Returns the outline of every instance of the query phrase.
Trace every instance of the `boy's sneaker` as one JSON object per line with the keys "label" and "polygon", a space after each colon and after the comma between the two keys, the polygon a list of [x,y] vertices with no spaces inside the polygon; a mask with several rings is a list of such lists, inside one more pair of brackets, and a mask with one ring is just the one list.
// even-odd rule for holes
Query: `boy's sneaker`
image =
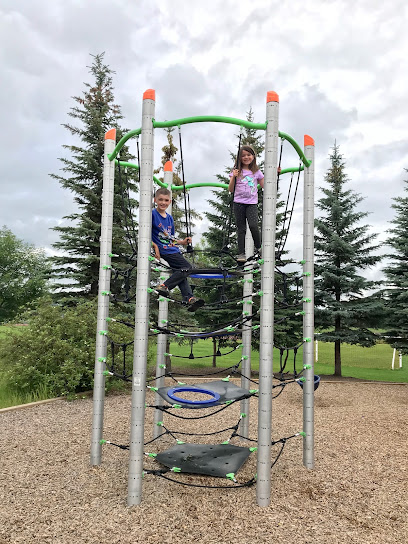
{"label": "boy's sneaker", "polygon": [[237,262],[240,263],[245,263],[247,259],[246,258],[245,254],[243,253],[241,254],[239,254],[236,258]]}
{"label": "boy's sneaker", "polygon": [[155,291],[160,295],[166,297],[170,297],[170,292],[164,284],[159,284],[159,285],[155,287]]}
{"label": "boy's sneaker", "polygon": [[189,305],[188,311],[190,312],[194,312],[199,308],[203,306],[204,306],[205,303],[203,299],[199,299],[193,296],[188,301],[188,307]]}

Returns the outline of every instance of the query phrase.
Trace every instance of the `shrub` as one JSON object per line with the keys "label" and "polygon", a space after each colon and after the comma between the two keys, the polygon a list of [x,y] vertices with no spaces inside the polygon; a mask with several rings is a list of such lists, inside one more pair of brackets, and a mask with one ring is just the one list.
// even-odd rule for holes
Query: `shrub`
{"label": "shrub", "polygon": [[[41,300],[36,310],[25,317],[30,324],[17,334],[11,334],[0,343],[0,366],[10,390],[22,393],[34,392],[44,387],[53,395],[65,395],[88,390],[93,387],[97,306],[97,301],[83,303],[71,308],[53,305],[49,299]],[[109,325],[109,333],[116,341],[127,342],[133,340],[133,329],[114,323]],[[131,369],[132,363],[131,357],[133,350],[127,351],[127,368]],[[153,355],[153,350],[149,348],[148,364]]]}

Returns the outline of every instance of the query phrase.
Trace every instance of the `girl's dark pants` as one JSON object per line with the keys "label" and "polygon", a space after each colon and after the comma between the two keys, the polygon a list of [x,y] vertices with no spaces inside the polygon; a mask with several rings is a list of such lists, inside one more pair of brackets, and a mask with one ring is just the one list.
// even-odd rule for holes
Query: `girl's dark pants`
{"label": "girl's dark pants", "polygon": [[246,226],[247,222],[253,238],[255,247],[256,249],[260,249],[261,245],[261,240],[258,225],[258,204],[246,204],[234,202],[234,212],[236,221],[238,241],[238,254],[245,254],[245,244]]}
{"label": "girl's dark pants", "polygon": [[188,271],[193,267],[180,253],[172,253],[168,254],[161,254],[161,256],[169,265],[173,269],[173,274],[163,284],[171,291],[174,287],[178,286],[184,299],[189,300],[193,295],[191,288],[187,279],[189,275]]}

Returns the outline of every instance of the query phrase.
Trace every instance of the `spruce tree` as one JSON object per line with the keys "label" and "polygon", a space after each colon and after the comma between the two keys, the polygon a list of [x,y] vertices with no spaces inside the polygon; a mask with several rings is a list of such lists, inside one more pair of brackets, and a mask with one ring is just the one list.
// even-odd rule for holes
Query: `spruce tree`
{"label": "spruce tree", "polygon": [[[51,174],[63,187],[73,193],[79,211],[63,218],[72,223],[68,226],[58,226],[53,229],[60,234],[60,240],[52,246],[63,254],[51,258],[53,269],[54,289],[58,297],[76,302],[86,297],[92,297],[97,294],[98,286],[101,221],[104,142],[104,135],[108,129],[117,128],[117,142],[127,130],[121,128],[119,123],[123,117],[120,108],[114,101],[112,71],[104,62],[104,54],[94,55],[89,71],[92,77],[92,83],[85,83],[85,89],[80,96],[73,97],[76,104],[71,108],[68,115],[76,121],[75,125],[67,123],[62,125],[79,141],[76,145],[63,145],[69,151],[72,158],[61,158],[63,175]],[[130,190],[134,192],[138,189],[130,179],[136,175],[132,171],[126,178],[122,168],[120,173],[116,166],[113,231],[113,252],[125,256],[131,255],[136,244],[128,241],[134,237],[130,208],[136,205],[135,201],[128,197]],[[126,146],[121,151],[120,160],[128,161],[132,158]],[[121,266],[116,258],[115,267]]]}
{"label": "spruce tree", "polygon": [[[394,202],[391,207],[396,211],[395,217],[391,222],[394,226],[388,231],[391,235],[387,240],[387,244],[394,250],[386,256],[390,259],[390,263],[384,270],[387,280],[388,287],[385,291],[386,301],[386,307],[388,310],[388,331],[386,332],[387,340],[393,347],[406,355],[408,352],[408,194],[406,196],[393,198]],[[404,191],[408,193],[408,180],[405,180],[405,186]]]}
{"label": "spruce tree", "polygon": [[381,312],[381,303],[375,295],[370,296],[369,292],[376,286],[377,282],[367,280],[361,273],[380,261],[381,257],[373,254],[380,246],[372,244],[377,234],[369,234],[369,226],[360,223],[369,214],[356,209],[363,197],[347,187],[348,178],[345,171],[345,163],[335,143],[330,158],[331,165],[325,176],[326,185],[322,188],[323,196],[316,205],[322,212],[322,216],[314,221],[317,233],[315,240],[316,258],[315,272],[316,276],[315,288],[316,326],[321,328],[323,332],[318,336],[321,341],[334,342],[335,366],[335,375],[341,376],[341,343],[347,343],[368,347],[375,344],[376,335],[367,328],[373,324],[374,317]]}

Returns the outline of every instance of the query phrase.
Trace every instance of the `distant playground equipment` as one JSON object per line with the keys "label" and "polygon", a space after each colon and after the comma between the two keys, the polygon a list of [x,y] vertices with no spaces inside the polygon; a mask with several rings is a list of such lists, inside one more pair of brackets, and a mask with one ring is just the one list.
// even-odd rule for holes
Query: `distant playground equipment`
{"label": "distant playground equipment", "polygon": [[[137,275],[135,305],[133,372],[122,377],[132,381],[132,409],[130,444],[120,448],[129,449],[128,506],[140,504],[142,497],[142,481],[144,474],[149,473],[167,478],[166,472],[189,472],[224,477],[237,484],[235,474],[251,453],[257,451],[257,475],[242,486],[256,483],[258,505],[266,506],[270,503],[271,487],[271,446],[277,443],[285,444],[292,436],[303,436],[303,464],[308,468],[314,468],[314,390],[318,387],[320,379],[314,375],[313,361],[314,315],[313,273],[314,171],[314,140],[309,136],[304,136],[304,152],[289,135],[278,131],[279,96],[274,92],[267,92],[265,124],[227,117],[203,116],[160,122],[155,120],[155,91],[150,89],[143,94],[142,127],[127,134],[115,145],[116,133],[114,128],[105,134],[98,307],[95,366],[94,403],[91,454],[91,465],[101,465],[103,434],[105,376],[111,372],[107,368],[107,360],[110,284],[112,269],[112,233],[115,162],[121,167],[140,168],[139,232],[137,246],[133,248],[137,256]],[[160,295],[158,323],[154,328],[149,322],[149,297],[155,294],[150,283],[151,266],[155,259],[150,255],[153,181],[174,191],[204,186],[226,189],[226,185],[218,182],[192,183],[174,186],[171,162],[165,166],[163,183],[153,176],[154,129],[199,122],[227,123],[265,132],[265,148],[262,241],[262,257],[254,255],[253,241],[248,231],[246,242],[247,262],[243,269],[193,269],[192,274],[201,277],[240,278],[243,284],[242,310],[238,318],[214,331],[183,331],[175,329],[168,321],[168,304],[175,301]],[[281,174],[304,171],[303,234],[302,310],[294,315],[303,315],[303,338],[300,344],[291,349],[296,353],[299,346],[303,346],[303,370],[300,377],[285,381],[282,362],[279,383],[274,385],[272,368],[274,337],[274,280],[275,276],[277,175],[279,137],[292,145],[303,164],[299,167],[282,170]],[[186,444],[179,438],[173,448],[158,454],[146,454],[144,439],[147,346],[149,334],[157,336],[157,359],[155,381],[154,425],[153,441],[167,433],[175,438],[182,432],[168,430],[163,421],[164,413],[175,416],[173,411],[194,409],[197,414],[204,408],[214,408],[216,413],[240,401],[241,414],[236,425],[222,431],[232,431],[229,439],[221,444]],[[165,387],[166,340],[168,336],[184,337],[192,340],[207,337],[221,337],[230,334],[241,335],[242,358],[232,371],[242,378],[240,388],[227,379],[189,386],[178,381],[174,387]],[[275,441],[271,438],[273,389],[276,397],[288,382],[298,381],[303,390],[303,432]],[[258,398],[258,428],[257,447],[245,448],[229,444],[229,440],[235,436],[249,441],[249,399]],[[118,154],[130,137],[142,138],[141,153],[138,165],[119,161]],[[260,334],[259,381],[251,390],[251,334]],[[168,469],[145,471],[143,465],[145,455],[153,457]],[[254,277],[259,273],[261,280],[260,292],[253,292]],[[259,311],[253,316],[252,306],[255,296],[259,296]],[[182,393],[201,394],[199,399],[187,399]],[[287,202],[288,230],[291,216]],[[259,317],[259,323],[252,325],[252,317]],[[278,253],[283,251],[284,239]],[[167,271],[159,266],[156,270]]]}

